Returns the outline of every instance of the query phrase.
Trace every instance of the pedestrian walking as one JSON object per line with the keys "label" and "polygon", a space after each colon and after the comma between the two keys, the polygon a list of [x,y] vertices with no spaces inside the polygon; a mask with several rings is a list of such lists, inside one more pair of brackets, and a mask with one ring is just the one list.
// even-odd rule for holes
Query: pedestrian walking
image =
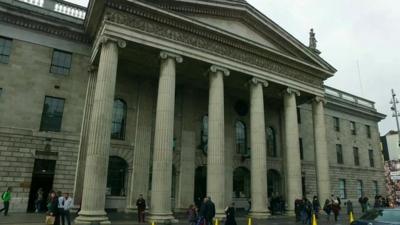
{"label": "pedestrian walking", "polygon": [[296,222],[302,221],[301,220],[302,207],[303,203],[302,199],[296,199],[294,205],[295,205],[295,209],[294,209],[296,217],[294,218],[296,218]]}
{"label": "pedestrian walking", "polygon": [[142,194],[140,194],[138,200],[137,198],[136,204],[138,212],[138,221],[139,223],[143,222],[144,224],[145,220],[145,215],[146,203],[145,199],[144,199]]}
{"label": "pedestrian walking", "polygon": [[188,209],[187,212],[188,219],[189,225],[196,225],[197,221],[197,210],[195,206],[196,205],[191,204]]}
{"label": "pedestrian walking", "polygon": [[69,193],[64,193],[63,204],[63,214],[61,214],[61,219],[62,225],[64,225],[66,220],[68,225],[71,225],[70,209],[73,207],[73,200],[69,195]]}
{"label": "pedestrian walking", "polygon": [[39,188],[36,194],[35,207],[35,211],[36,213],[40,213],[42,211],[43,199],[43,189],[41,188]]}
{"label": "pedestrian walking", "polygon": [[334,214],[334,217],[336,223],[338,220],[338,218],[341,208],[338,200],[335,199],[332,204],[332,210]]}
{"label": "pedestrian walking", "polygon": [[[62,219],[64,216],[64,205],[65,201],[64,196],[63,196],[61,191],[59,191],[57,192],[58,204],[58,216],[56,218],[57,222],[58,220],[60,225],[62,221]],[[61,224],[64,225],[64,223]]]}
{"label": "pedestrian walking", "polygon": [[353,212],[353,205],[350,199],[346,202],[345,201],[347,215],[351,215],[349,214]]}
{"label": "pedestrian walking", "polygon": [[330,221],[330,216],[332,209],[332,201],[328,199],[326,199],[324,205],[323,209],[324,211],[327,215],[327,221]]}
{"label": "pedestrian walking", "polygon": [[0,211],[0,212],[4,211],[4,216],[7,216],[8,215],[9,207],[11,199],[11,194],[12,188],[10,187],[8,187],[6,191],[1,195],[1,198],[3,202],[3,206],[4,206]]}
{"label": "pedestrian walking", "polygon": [[226,218],[225,225],[237,225],[235,218],[235,204],[233,203],[231,203],[229,207],[228,205],[225,209]]}
{"label": "pedestrian walking", "polygon": [[312,207],[312,203],[306,198],[305,197],[303,201],[304,203],[304,207],[303,211],[304,209],[303,216],[303,224],[311,225],[312,211],[313,211]]}
{"label": "pedestrian walking", "polygon": [[314,214],[315,214],[317,219],[318,219],[319,212],[321,207],[320,204],[319,200],[317,196],[314,196],[313,199],[312,205]]}
{"label": "pedestrian walking", "polygon": [[208,213],[207,210],[208,210],[207,208],[207,204],[208,198],[206,197],[204,198],[199,210],[198,215],[198,219],[196,225],[207,225],[208,223],[207,219],[206,218]]}
{"label": "pedestrian walking", "polygon": [[212,201],[210,196],[207,197],[206,208],[206,220],[208,225],[212,225],[213,223],[213,219],[215,216],[215,205]]}
{"label": "pedestrian walking", "polygon": [[[47,206],[48,210],[46,220],[47,222],[48,218],[52,218],[51,220],[53,221],[53,225],[59,225],[59,221],[57,218],[59,217],[58,210],[58,198],[55,192],[51,190]],[[48,223],[46,224],[50,224],[52,223]]]}

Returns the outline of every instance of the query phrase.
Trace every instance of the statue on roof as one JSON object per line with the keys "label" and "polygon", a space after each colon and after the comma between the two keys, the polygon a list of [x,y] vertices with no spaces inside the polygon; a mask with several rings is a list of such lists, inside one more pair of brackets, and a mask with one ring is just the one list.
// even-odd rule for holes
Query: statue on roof
{"label": "statue on roof", "polygon": [[309,48],[314,49],[318,48],[317,47],[317,41],[315,37],[315,34],[312,27],[310,31],[309,35],[310,33],[309,42]]}

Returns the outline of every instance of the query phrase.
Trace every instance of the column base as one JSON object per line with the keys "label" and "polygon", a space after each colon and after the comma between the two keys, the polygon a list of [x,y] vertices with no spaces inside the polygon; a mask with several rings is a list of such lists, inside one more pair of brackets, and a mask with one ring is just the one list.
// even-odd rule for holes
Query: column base
{"label": "column base", "polygon": [[90,214],[83,214],[79,213],[79,215],[75,220],[75,225],[90,225],[95,224],[106,225],[110,225],[111,223],[105,213],[106,212],[103,212],[102,215],[94,213],[89,215]]}
{"label": "column base", "polygon": [[221,221],[221,220],[225,220],[226,216],[225,212],[216,212],[214,219],[217,219]]}
{"label": "column base", "polygon": [[286,210],[285,215],[288,216],[295,216],[296,215],[294,210]]}
{"label": "column base", "polygon": [[270,216],[269,215],[268,211],[261,211],[255,212],[251,211],[248,215],[249,215],[249,217],[256,219],[266,219]]}
{"label": "column base", "polygon": [[154,222],[157,224],[167,224],[178,223],[179,221],[173,217],[172,213],[153,213],[149,215],[147,220],[151,223]]}

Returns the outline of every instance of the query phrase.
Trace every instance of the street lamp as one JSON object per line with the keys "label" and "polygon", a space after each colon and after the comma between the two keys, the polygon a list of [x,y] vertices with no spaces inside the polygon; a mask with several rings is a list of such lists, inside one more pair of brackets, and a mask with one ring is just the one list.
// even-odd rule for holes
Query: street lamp
{"label": "street lamp", "polygon": [[396,97],[396,95],[394,91],[394,89],[390,90],[392,91],[392,98],[390,102],[391,105],[392,103],[391,109],[393,112],[393,117],[395,117],[397,126],[397,130],[399,137],[398,141],[399,143],[399,148],[400,146],[400,133],[399,118],[400,114],[397,110],[397,105],[399,102],[399,101]]}

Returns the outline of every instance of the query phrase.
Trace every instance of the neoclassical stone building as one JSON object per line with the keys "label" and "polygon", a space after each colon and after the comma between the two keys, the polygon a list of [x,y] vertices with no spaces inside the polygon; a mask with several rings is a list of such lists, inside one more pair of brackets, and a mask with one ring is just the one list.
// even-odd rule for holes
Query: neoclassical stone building
{"label": "neoclassical stone building", "polygon": [[335,74],[336,70],[320,57],[316,48],[314,33],[310,34],[310,47],[304,45],[244,0],[106,0],[91,0],[87,9],[63,1],[53,0],[0,0],[0,188],[13,187],[14,193],[13,210],[32,211],[36,191],[41,187],[47,192],[51,189],[73,193],[76,204],[81,204],[82,210],[76,221],[80,225],[95,221],[105,224],[109,223],[104,208],[134,209],[137,196],[142,193],[148,201],[150,217],[154,220],[162,221],[174,219],[174,212],[178,212],[199,198],[210,195],[215,203],[218,216],[222,216],[224,207],[234,200],[239,208],[247,208],[247,198],[252,200],[251,216],[263,218],[268,215],[268,199],[278,196],[284,197],[289,212],[294,208],[293,203],[297,197],[318,195],[322,201],[332,194],[354,201],[363,194],[371,197],[384,192],[384,174],[380,151],[378,123],[384,116],[376,111],[373,102],[323,85],[324,81]]}

